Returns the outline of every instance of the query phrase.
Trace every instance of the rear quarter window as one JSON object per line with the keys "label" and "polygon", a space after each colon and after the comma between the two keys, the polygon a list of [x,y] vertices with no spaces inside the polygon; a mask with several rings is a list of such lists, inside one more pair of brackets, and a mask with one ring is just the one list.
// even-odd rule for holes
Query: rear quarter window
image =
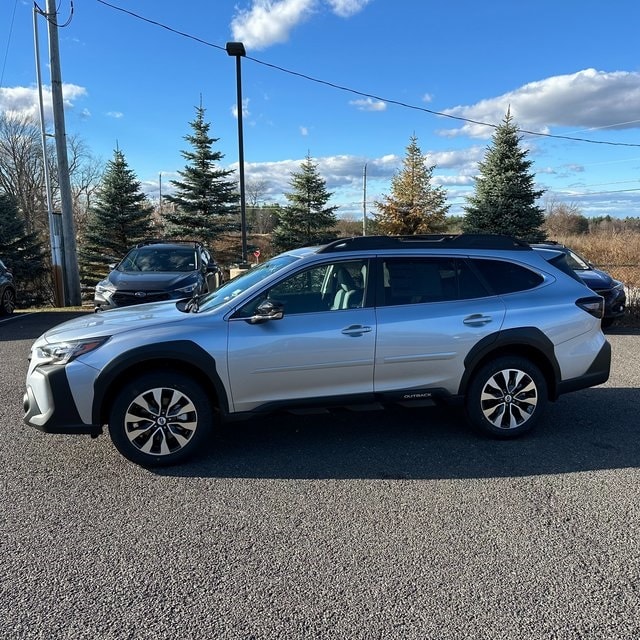
{"label": "rear quarter window", "polygon": [[507,294],[532,289],[540,285],[544,279],[540,274],[520,265],[508,261],[485,259],[473,259],[472,264],[486,282],[491,291],[497,294]]}

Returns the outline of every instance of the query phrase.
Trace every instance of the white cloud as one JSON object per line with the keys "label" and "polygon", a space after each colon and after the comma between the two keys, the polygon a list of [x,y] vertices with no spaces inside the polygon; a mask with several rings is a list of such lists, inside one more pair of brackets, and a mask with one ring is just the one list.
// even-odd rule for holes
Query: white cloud
{"label": "white cloud", "polygon": [[349,17],[361,11],[371,0],[327,0],[333,11],[337,15],[341,17]]}
{"label": "white cloud", "polygon": [[304,126],[300,126],[299,128],[300,132],[301,135],[306,137],[307,135],[308,137],[308,128]]}
{"label": "white cloud", "polygon": [[[10,117],[14,115],[21,116],[25,115],[39,120],[39,100],[37,87],[18,87],[0,88],[0,110]],[[87,95],[86,88],[73,84],[63,83],[62,88],[64,105],[66,109],[73,109],[76,100]],[[46,85],[42,87],[44,114],[47,121],[52,119],[52,100],[50,87]],[[80,113],[84,118],[89,114],[84,111]]]}
{"label": "white cloud", "polygon": [[[242,103],[242,113],[243,119],[248,117],[250,115],[249,108],[249,98],[243,98]],[[237,104],[234,104],[231,108],[231,112],[234,118],[238,118],[238,113]]]}
{"label": "white cloud", "polygon": [[124,117],[124,113],[117,111],[110,111],[105,114],[109,117],[116,118],[114,119],[119,119]]}
{"label": "white cloud", "polygon": [[[473,105],[455,107],[442,112],[450,115],[498,125],[509,108],[518,128],[550,133],[549,127],[553,126],[582,128],[578,133],[602,128],[611,129],[637,128],[640,124],[637,117],[640,100],[640,72],[608,72],[587,69],[572,74],[557,76],[529,83],[515,90],[494,98],[483,100]],[[466,122],[458,128],[439,131],[443,136],[468,135],[473,137],[488,138],[493,134],[493,128]]]}
{"label": "white cloud", "polygon": [[371,98],[367,98],[365,99],[361,99],[350,101],[349,102],[350,105],[356,106],[357,109],[361,111],[382,111],[386,110],[386,102],[379,100],[374,100]]}
{"label": "white cloud", "polygon": [[271,45],[288,41],[291,32],[300,24],[306,21],[325,4],[329,6],[330,10],[336,15],[342,18],[348,18],[360,12],[371,0],[253,0],[252,6],[248,9],[239,9],[231,23],[231,28],[234,40],[243,42],[247,48],[263,49]]}
{"label": "white cloud", "polygon": [[316,4],[316,0],[254,0],[253,6],[247,10],[240,10],[233,20],[231,26],[234,39],[243,42],[247,48],[261,49],[276,43],[286,42],[292,29],[310,17]]}

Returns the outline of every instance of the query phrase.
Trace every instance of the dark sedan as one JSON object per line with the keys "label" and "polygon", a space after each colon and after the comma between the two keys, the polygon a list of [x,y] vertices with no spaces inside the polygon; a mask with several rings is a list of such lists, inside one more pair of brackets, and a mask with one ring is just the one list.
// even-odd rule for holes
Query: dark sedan
{"label": "dark sedan", "polygon": [[623,283],[614,279],[606,272],[596,268],[593,264],[568,247],[560,243],[546,242],[548,243],[531,244],[533,248],[561,251],[565,254],[567,263],[588,287],[604,298],[605,302],[605,313],[601,323],[603,327],[610,327],[616,319],[623,316],[626,306],[626,295]]}

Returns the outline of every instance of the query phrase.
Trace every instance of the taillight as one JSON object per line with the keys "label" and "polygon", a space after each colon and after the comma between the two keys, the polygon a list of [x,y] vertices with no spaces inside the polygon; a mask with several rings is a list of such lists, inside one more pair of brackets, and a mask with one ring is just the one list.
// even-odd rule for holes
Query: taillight
{"label": "taillight", "polygon": [[591,315],[599,319],[603,318],[604,312],[604,299],[599,296],[593,296],[589,297],[581,298],[576,301],[576,305]]}

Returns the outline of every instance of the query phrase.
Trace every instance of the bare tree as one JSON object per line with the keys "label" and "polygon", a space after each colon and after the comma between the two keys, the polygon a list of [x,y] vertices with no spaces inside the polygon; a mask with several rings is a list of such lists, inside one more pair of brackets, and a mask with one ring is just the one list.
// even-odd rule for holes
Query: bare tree
{"label": "bare tree", "polygon": [[269,233],[273,230],[276,218],[275,212],[278,208],[270,204],[265,202],[265,197],[268,192],[268,182],[264,180],[251,180],[246,182],[245,187],[245,192],[247,200],[247,217],[248,225],[252,232],[258,234],[264,234]]}
{"label": "bare tree", "polygon": [[25,229],[28,233],[42,231],[46,224],[46,214],[41,140],[39,128],[32,118],[25,115],[9,117],[5,114],[0,114],[0,188],[15,200],[18,210],[24,221]]}

